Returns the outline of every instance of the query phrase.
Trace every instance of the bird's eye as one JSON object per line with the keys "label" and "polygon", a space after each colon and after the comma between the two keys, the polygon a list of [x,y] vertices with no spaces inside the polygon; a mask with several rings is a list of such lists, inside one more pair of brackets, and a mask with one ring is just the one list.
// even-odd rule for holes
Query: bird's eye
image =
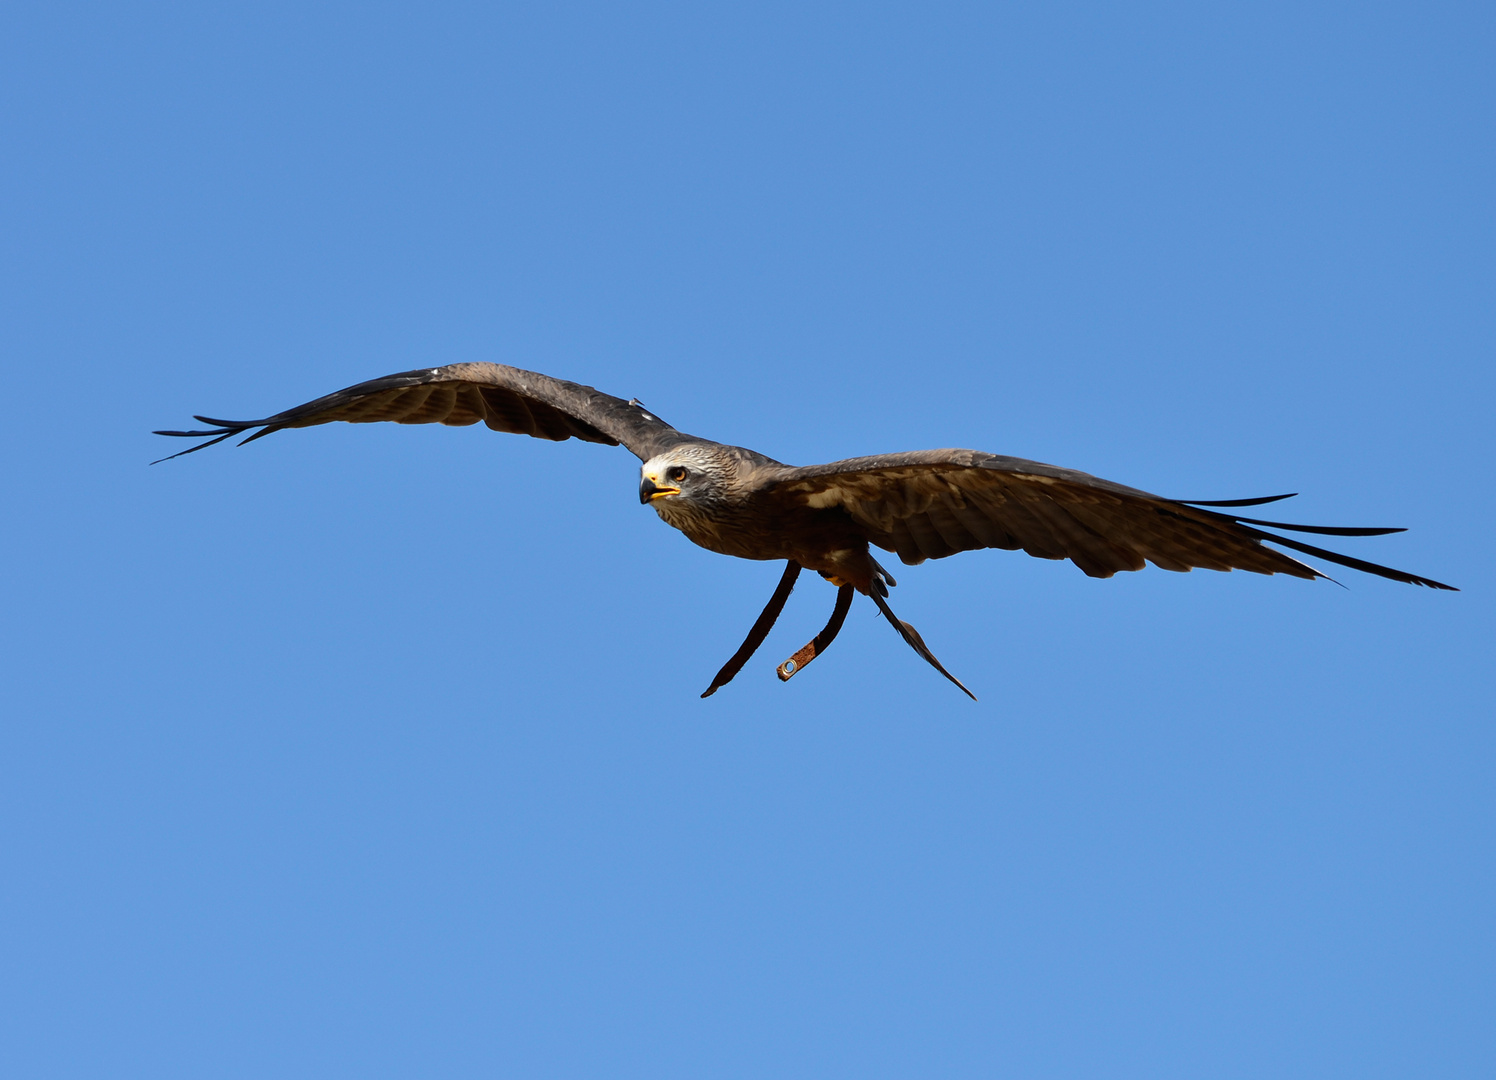
{"label": "bird's eye", "polygon": [[687,476],[687,469],[682,466],[673,466],[667,472],[667,478],[670,482],[675,483],[683,482]]}

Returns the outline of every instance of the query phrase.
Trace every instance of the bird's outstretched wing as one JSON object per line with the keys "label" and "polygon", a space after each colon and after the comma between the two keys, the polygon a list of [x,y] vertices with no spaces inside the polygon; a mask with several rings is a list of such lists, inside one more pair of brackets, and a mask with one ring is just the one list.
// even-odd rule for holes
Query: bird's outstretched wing
{"label": "bird's outstretched wing", "polygon": [[[1282,573],[1303,578],[1323,577],[1319,571],[1263,544],[1264,540],[1365,572],[1442,590],[1453,587],[1419,576],[1325,550],[1261,530],[1258,526],[1332,535],[1381,535],[1403,529],[1305,526],[1243,518],[1165,498],[1079,472],[1027,460],[967,450],[945,449],[850,459],[806,468],[766,470],[758,496],[815,508],[841,508],[865,530],[869,541],[911,564],[979,548],[1021,549],[1042,559],[1070,559],[1091,577],[1109,577],[1118,571],[1143,569],[1146,561],[1172,571],[1242,569],[1265,574]],[[1260,504],[1288,496],[1230,501],[1210,505],[1232,507]]]}
{"label": "bird's outstretched wing", "polygon": [[313,426],[334,421],[361,423],[388,421],[405,424],[439,423],[456,427],[484,422],[490,429],[557,441],[573,438],[610,445],[622,444],[643,461],[679,442],[692,440],[645,410],[642,405],[601,393],[594,388],[495,363],[466,363],[399,373],[359,384],[263,419],[236,422],[195,415],[201,423],[212,425],[210,430],[155,432],[159,435],[208,438],[173,458],[250,431],[245,443],[282,429]]}

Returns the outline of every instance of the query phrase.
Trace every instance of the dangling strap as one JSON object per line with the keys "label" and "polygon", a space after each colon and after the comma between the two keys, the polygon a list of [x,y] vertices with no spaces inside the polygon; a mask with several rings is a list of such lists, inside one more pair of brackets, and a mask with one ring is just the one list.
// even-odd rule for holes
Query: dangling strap
{"label": "dangling strap", "polygon": [[842,585],[839,589],[834,609],[826,626],[808,643],[776,669],[780,681],[787,681],[827,648],[836,637],[850,608],[855,590],[852,585]]}
{"label": "dangling strap", "polygon": [[801,570],[801,566],[792,560],[787,562],[783,576],[768,603],[750,630],[742,645],[717,674],[708,689],[701,694],[702,699],[709,696],[732,680],[765,639],[782,611]]}
{"label": "dangling strap", "polygon": [[868,593],[891,624],[906,642],[923,658],[937,670],[975,701],[975,696],[954,676],[946,670],[925,644],[921,637],[912,625],[897,618],[888,606],[887,602],[875,588]]}

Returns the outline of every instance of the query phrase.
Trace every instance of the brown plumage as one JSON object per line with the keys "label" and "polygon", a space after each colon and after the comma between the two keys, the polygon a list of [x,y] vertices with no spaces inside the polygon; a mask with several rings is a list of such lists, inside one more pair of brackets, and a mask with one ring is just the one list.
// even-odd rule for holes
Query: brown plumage
{"label": "brown plumage", "polygon": [[640,501],[653,505],[661,518],[707,549],[742,558],[787,561],[785,576],[746,640],[702,696],[729,682],[768,633],[803,566],[840,586],[836,613],[820,635],[778,669],[786,680],[828,646],[839,629],[854,590],[869,596],[908,644],[965,692],[966,688],[940,665],[913,627],[895,617],[885,599],[895,579],[871,556],[870,545],[896,554],[907,565],[984,547],[1020,550],[1044,559],[1069,559],[1093,578],[1142,569],[1147,562],[1174,572],[1201,568],[1314,578],[1326,575],[1262,542],[1267,541],[1371,574],[1445,591],[1452,586],[1263,531],[1263,527],[1342,536],[1386,534],[1403,530],[1292,525],[1243,517],[1221,511],[1271,502],[1291,496],[1209,502],[1170,500],[1070,469],[970,450],[944,449],[857,458],[802,468],[788,466],[753,451],[687,435],[647,412],[638,401],[625,401],[581,385],[498,364],[472,363],[410,371],[366,382],[257,421],[226,421],[197,416],[210,430],[156,432],[168,436],[206,438],[183,455],[249,431],[248,442],[279,430],[333,422],[473,425],[557,441],[571,438],[626,447],[642,460]]}

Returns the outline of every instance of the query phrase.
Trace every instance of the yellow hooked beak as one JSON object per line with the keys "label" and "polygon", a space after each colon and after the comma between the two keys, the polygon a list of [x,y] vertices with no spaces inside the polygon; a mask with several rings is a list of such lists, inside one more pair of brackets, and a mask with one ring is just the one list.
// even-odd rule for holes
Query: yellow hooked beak
{"label": "yellow hooked beak", "polygon": [[640,489],[640,504],[646,504],[657,498],[681,493],[678,487],[658,486],[651,477],[644,477],[641,482]]}

